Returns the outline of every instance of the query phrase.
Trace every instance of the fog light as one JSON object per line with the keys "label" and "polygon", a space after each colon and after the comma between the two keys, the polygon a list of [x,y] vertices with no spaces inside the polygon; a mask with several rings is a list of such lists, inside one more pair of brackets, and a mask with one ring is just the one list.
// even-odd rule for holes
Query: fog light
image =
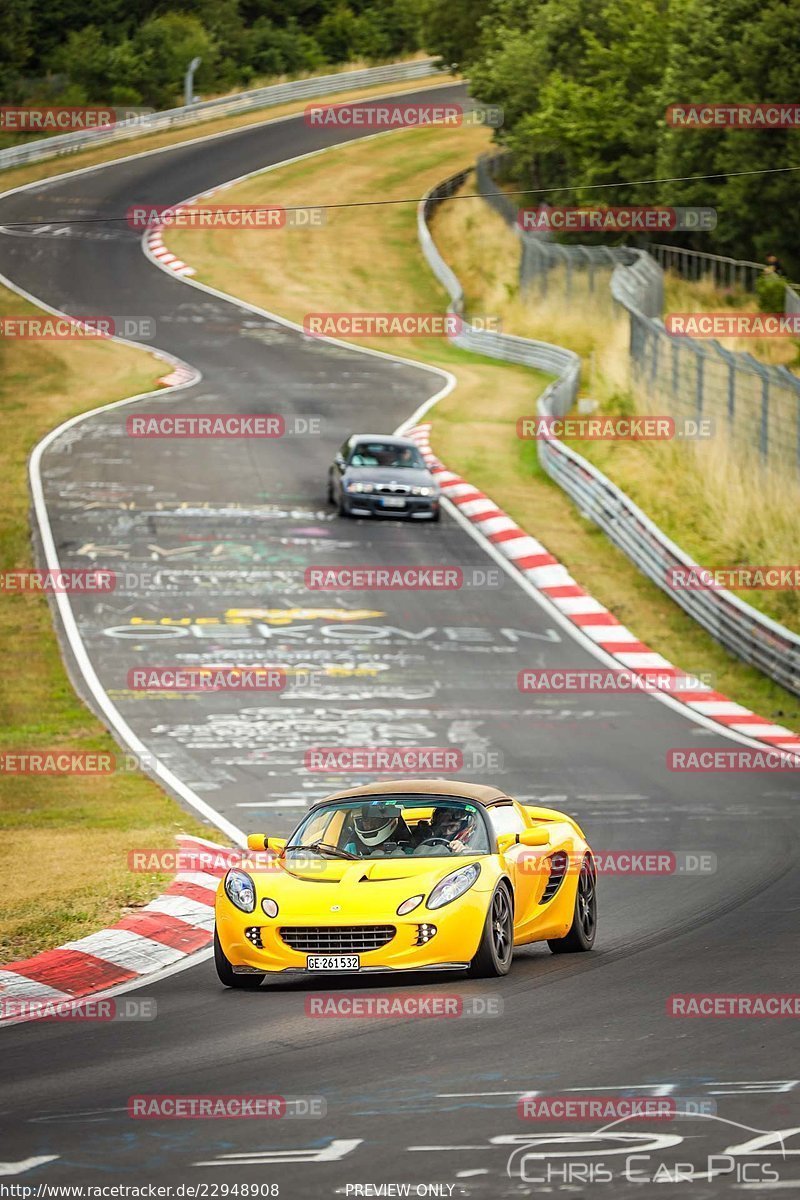
{"label": "fog light", "polygon": [[417,926],[417,936],[416,945],[424,945],[428,943],[437,932],[437,926],[425,923]]}
{"label": "fog light", "polygon": [[262,949],[261,928],[259,927],[249,927],[245,929],[245,935],[250,942],[257,948]]}

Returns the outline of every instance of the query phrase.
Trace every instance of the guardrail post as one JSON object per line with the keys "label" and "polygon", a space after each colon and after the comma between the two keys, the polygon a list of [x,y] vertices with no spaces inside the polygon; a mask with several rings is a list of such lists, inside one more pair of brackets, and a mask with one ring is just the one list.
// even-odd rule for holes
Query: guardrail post
{"label": "guardrail post", "polygon": [[651,334],[653,347],[651,359],[651,381],[655,380],[658,368],[658,357],[660,336],[657,330],[651,329]]}
{"label": "guardrail post", "polygon": [[702,352],[696,352],[696,413],[698,420],[702,418],[704,395],[704,370],[705,360]]}
{"label": "guardrail post", "polygon": [[677,340],[673,338],[672,343],[671,362],[672,370],[671,374],[672,378],[672,390],[673,396],[677,395],[679,382],[679,346]]}

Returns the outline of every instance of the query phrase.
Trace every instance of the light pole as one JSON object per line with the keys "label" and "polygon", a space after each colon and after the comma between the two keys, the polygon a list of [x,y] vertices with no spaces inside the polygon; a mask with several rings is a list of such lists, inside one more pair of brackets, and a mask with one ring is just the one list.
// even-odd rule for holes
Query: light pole
{"label": "light pole", "polygon": [[199,57],[194,57],[189,65],[184,78],[184,102],[187,107],[194,102],[194,75],[203,60]]}

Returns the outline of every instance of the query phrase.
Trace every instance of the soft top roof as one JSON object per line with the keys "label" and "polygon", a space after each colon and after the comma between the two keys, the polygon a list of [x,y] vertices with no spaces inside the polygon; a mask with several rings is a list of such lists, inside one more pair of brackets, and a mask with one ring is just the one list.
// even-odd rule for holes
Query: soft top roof
{"label": "soft top roof", "polygon": [[482,804],[488,804],[499,799],[510,799],[505,792],[491,785],[484,785],[449,779],[425,779],[387,780],[335,793],[319,803],[335,800],[386,795],[402,796],[403,794],[412,795],[449,796],[470,800]]}

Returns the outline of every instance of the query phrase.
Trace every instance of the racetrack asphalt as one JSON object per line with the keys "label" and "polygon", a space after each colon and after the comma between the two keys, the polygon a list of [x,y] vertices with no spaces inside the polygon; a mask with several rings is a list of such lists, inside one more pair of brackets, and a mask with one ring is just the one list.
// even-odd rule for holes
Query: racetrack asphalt
{"label": "racetrack asphalt", "polygon": [[[598,1123],[533,1125],[516,1116],[518,1094],[654,1088],[716,1104],[717,1118],[629,1123],[615,1129],[630,1140],[576,1143],[583,1168],[622,1146],[652,1155],[636,1169],[653,1174],[658,1163],[701,1162],[764,1131],[800,1126],[796,1023],[790,1020],[676,1019],[666,1014],[671,993],[789,993],[796,971],[799,886],[795,813],[799,789],[788,773],[674,774],[665,765],[670,747],[729,748],[737,744],[647,695],[524,696],[515,682],[521,667],[595,667],[597,660],[489,558],[447,514],[439,525],[339,520],[325,502],[325,474],[334,451],[350,431],[392,431],[443,385],[438,374],[318,340],[162,273],[142,255],[140,235],[121,223],[75,225],[82,216],[120,217],[133,202],[171,205],[241,175],[363,133],[309,129],[299,116],[54,180],[0,199],[0,222],[37,221],[37,227],[0,236],[0,269],[15,285],[72,316],[133,315],[155,319],[154,345],[203,372],[199,384],[88,417],[53,442],[42,457],[42,485],[61,565],[129,571],[131,587],[71,601],[87,652],[106,692],[144,745],[238,829],[286,834],[308,803],[358,778],[310,772],[303,757],[313,745],[453,746],[465,753],[465,778],[495,780],[515,796],[563,808],[580,820],[594,848],[704,852],[717,856],[714,873],[601,878],[598,948],[590,956],[554,956],[540,946],[518,952],[510,977],[495,982],[444,978],[326,981],[324,993],[444,994],[503,1002],[501,1016],[452,1019],[321,1019],[306,1015],[306,1000],[323,985],[270,983],[254,994],[225,992],[208,961],[146,987],[158,1010],[152,1022],[37,1022],[3,1030],[2,1160],[55,1156],[23,1171],[23,1183],[276,1183],[283,1198],[329,1195],[361,1183],[455,1184],[454,1195],[505,1196],[570,1185],[572,1195],[589,1188],[551,1141],[514,1178],[506,1175],[508,1156],[524,1138],[598,1130]],[[127,1099],[139,1093],[249,1093],[325,1098],[327,1115],[276,1120],[174,1121],[130,1120]],[[126,437],[125,420],[132,412],[279,413],[320,420],[321,434],[266,440],[152,441]],[[285,693],[156,698],[132,693],[126,679],[132,666],[279,663],[291,673]],[[327,564],[450,565],[495,576],[459,591],[327,593],[306,589],[304,569]],[[758,1177],[729,1171],[691,1185],[691,1197],[722,1196]],[[455,87],[403,94],[423,101],[461,94]],[[614,1194],[642,1195],[640,1182],[615,1181]],[[800,1165],[780,1161],[781,1181],[800,1177]],[[666,1183],[658,1195],[686,1195],[685,1183]]]}

